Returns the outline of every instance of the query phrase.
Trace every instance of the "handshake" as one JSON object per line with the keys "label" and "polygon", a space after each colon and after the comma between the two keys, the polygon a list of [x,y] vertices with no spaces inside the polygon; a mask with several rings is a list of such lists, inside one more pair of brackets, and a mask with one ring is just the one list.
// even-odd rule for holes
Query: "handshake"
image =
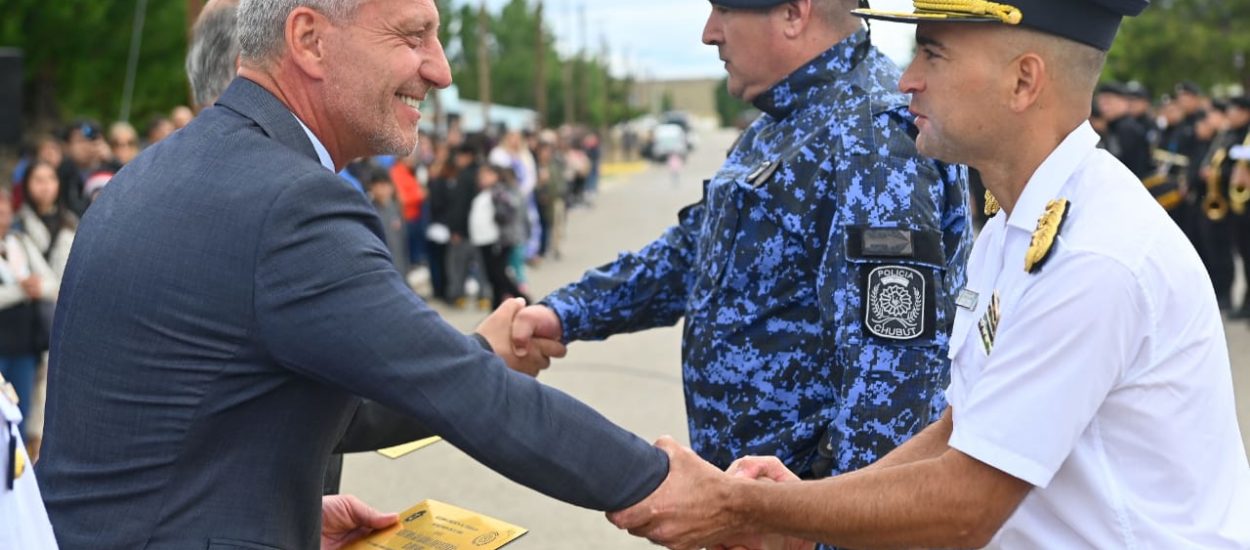
{"label": "handshake", "polygon": [[524,299],[514,298],[506,301],[476,328],[476,332],[487,340],[494,352],[502,358],[511,369],[536,377],[540,371],[548,367],[552,358],[563,358],[568,351],[562,340],[562,328],[560,320],[551,309],[541,305],[527,306]]}
{"label": "handshake", "polygon": [[[775,535],[753,534],[752,519],[743,515],[734,499],[741,493],[738,489],[750,484],[798,481],[797,477],[774,457],[749,457],[738,460],[723,472],[671,438],[663,437],[655,444],[669,455],[669,474],[661,485],[649,496],[628,509],[609,513],[608,518],[614,525],[657,544],[679,550],[709,548],[720,550],[811,550],[816,543]],[[563,358],[567,353],[560,319],[549,307],[538,305],[526,305],[524,299],[507,300],[476,328],[476,332],[485,338],[494,350],[513,370],[533,376],[549,366],[552,358]]]}

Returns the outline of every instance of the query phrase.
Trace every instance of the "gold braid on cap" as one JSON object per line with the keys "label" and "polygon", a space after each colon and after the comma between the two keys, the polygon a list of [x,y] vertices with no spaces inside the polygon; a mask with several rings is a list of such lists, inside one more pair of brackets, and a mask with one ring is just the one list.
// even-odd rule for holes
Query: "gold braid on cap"
{"label": "gold braid on cap", "polygon": [[927,11],[963,13],[973,15],[997,18],[1003,23],[1017,26],[1022,20],[1022,13],[1020,9],[1010,5],[997,3],[985,0],[914,0],[914,9]]}

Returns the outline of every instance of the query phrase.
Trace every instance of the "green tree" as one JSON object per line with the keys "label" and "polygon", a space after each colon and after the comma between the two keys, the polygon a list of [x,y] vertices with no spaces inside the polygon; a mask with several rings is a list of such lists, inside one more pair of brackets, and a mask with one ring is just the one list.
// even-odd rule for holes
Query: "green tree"
{"label": "green tree", "polygon": [[1126,19],[1108,58],[1103,79],[1121,81],[1136,80],[1148,86],[1156,95],[1170,91],[1177,81],[1192,80],[1208,88],[1218,85],[1240,84],[1244,89],[1250,89],[1250,71],[1246,66],[1250,51],[1250,0],[1156,0],[1141,16]]}
{"label": "green tree", "polygon": [[[0,4],[0,47],[14,47],[24,51],[23,108],[27,130],[47,130],[71,118],[88,117],[104,122],[112,121],[119,115],[137,1],[103,2],[91,0],[3,0]],[[186,7],[184,2],[154,1],[148,3],[132,106],[132,120],[140,123],[156,113],[168,113],[173,106],[188,103],[188,90],[182,67],[186,49]]]}
{"label": "green tree", "polygon": [[730,95],[727,88],[727,77],[722,79],[716,90],[715,99],[716,110],[719,116],[720,122],[723,127],[732,127],[736,125],[741,114],[752,107],[749,104]]}

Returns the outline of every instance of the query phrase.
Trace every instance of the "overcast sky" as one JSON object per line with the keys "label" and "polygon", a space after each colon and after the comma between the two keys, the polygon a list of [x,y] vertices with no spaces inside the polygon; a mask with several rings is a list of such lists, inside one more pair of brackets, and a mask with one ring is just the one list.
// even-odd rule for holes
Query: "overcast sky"
{"label": "overcast sky", "polygon": [[[589,47],[596,52],[600,49],[601,37],[606,37],[615,67],[619,72],[627,70],[643,78],[723,77],[723,65],[718,59],[715,48],[701,43],[700,35],[710,9],[709,0],[545,0],[546,17],[556,34],[561,52],[575,51],[583,43],[577,11],[584,5]],[[874,43],[900,66],[911,59],[914,26],[875,22],[873,26]],[[910,10],[911,0],[872,0],[873,7],[882,9]],[[496,10],[508,0],[486,0],[490,9]],[[476,3],[481,0],[459,0]]]}

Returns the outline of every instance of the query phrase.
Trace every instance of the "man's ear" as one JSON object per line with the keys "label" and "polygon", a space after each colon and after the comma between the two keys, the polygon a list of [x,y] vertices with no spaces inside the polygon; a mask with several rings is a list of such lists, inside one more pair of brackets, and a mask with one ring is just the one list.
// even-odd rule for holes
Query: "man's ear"
{"label": "man's ear", "polygon": [[311,78],[318,80],[325,78],[325,34],[330,25],[328,19],[323,15],[307,7],[299,7],[292,11],[286,20],[284,36],[286,46],[292,61],[301,71]]}
{"label": "man's ear", "polygon": [[788,39],[794,39],[799,37],[810,23],[812,16],[812,5],[814,0],[792,0],[780,6],[781,14],[783,21],[783,30],[784,36]]}
{"label": "man's ear", "polygon": [[1048,68],[1045,59],[1035,53],[1024,53],[1011,62],[1010,66],[1012,82],[1012,87],[1008,104],[1012,111],[1019,113],[1027,110],[1036,104],[1047,84]]}

